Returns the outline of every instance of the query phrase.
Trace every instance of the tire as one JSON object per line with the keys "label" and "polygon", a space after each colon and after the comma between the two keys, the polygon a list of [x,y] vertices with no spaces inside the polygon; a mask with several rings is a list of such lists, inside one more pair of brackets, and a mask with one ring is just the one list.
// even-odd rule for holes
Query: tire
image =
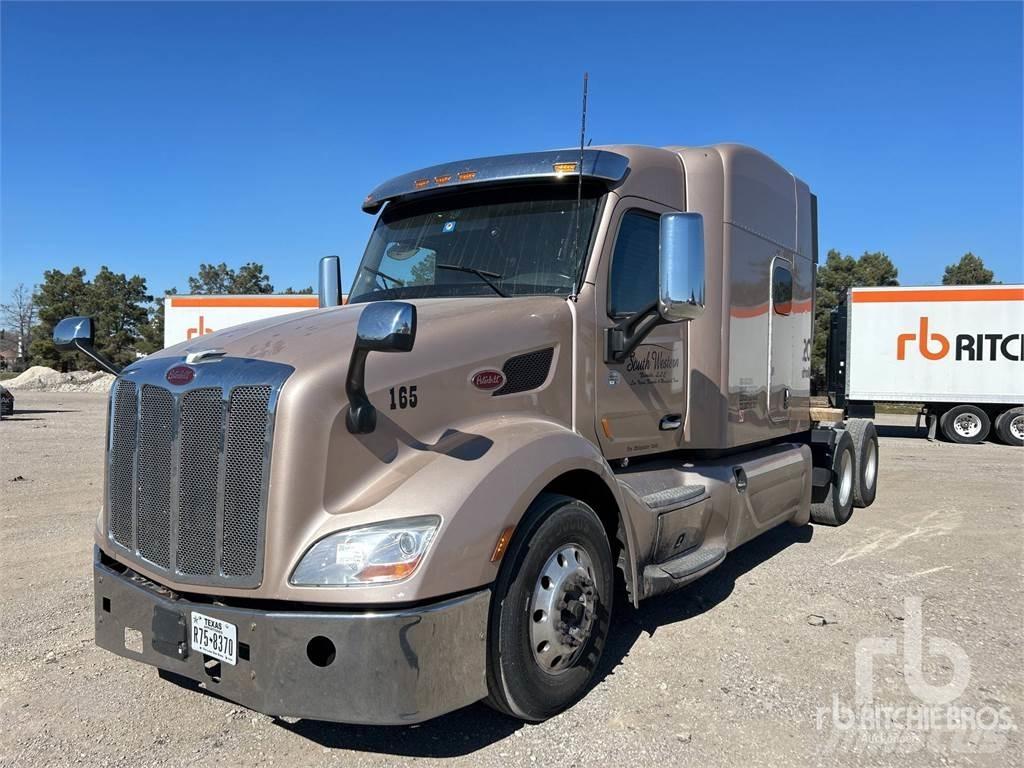
{"label": "tire", "polygon": [[940,417],[939,426],[945,438],[951,442],[963,444],[975,444],[983,442],[989,434],[991,423],[987,414],[981,409],[973,405],[965,405],[953,406]]}
{"label": "tire", "polygon": [[1006,409],[995,418],[995,430],[998,437],[1002,442],[1008,445],[1020,446],[1024,445],[1024,407],[1017,407]]}
{"label": "tire", "polygon": [[[565,496],[544,493],[531,505],[503,561],[492,598],[489,626],[487,664],[488,704],[499,711],[522,720],[538,722],[554,716],[579,700],[591,684],[607,639],[613,594],[613,564],[610,544],[603,525],[594,510],[580,500]],[[560,614],[576,630],[574,638],[557,629],[553,621],[556,603],[568,600],[569,604]]]}
{"label": "tire", "polygon": [[823,500],[811,504],[811,518],[814,523],[832,526],[839,526],[846,523],[852,515],[854,503],[854,490],[856,482],[854,444],[850,433],[845,430],[838,430],[832,456],[832,467],[833,479]]}
{"label": "tire", "polygon": [[855,508],[865,508],[872,504],[876,497],[879,457],[877,431],[872,420],[855,418],[846,420],[846,430],[853,441],[855,482],[853,489],[853,501]]}

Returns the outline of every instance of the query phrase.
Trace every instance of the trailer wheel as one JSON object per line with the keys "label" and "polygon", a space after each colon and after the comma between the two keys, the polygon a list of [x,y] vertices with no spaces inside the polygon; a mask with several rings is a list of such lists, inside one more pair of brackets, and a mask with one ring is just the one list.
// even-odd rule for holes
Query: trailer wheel
{"label": "trailer wheel", "polygon": [[489,693],[486,702],[495,709],[513,717],[535,722],[547,719],[575,703],[586,692],[594,676],[607,636],[612,603],[613,567],[610,544],[603,526],[595,511],[580,500],[561,495],[543,494],[531,506],[506,554],[495,585],[489,625],[487,677]]}
{"label": "trailer wheel", "polygon": [[952,442],[964,444],[975,444],[983,442],[989,434],[991,423],[989,417],[983,410],[973,405],[964,404],[955,406],[946,411],[940,418],[939,424],[944,436]]}
{"label": "trailer wheel", "polygon": [[812,502],[810,515],[813,523],[834,526],[844,525],[852,515],[854,503],[854,489],[857,483],[856,474],[856,465],[853,440],[848,431],[842,430],[837,432],[836,442],[832,454],[832,481],[829,485],[825,498],[819,502]]}
{"label": "trailer wheel", "polygon": [[854,507],[865,508],[872,504],[876,497],[879,456],[877,433],[874,423],[867,419],[854,418],[846,420],[846,429],[853,441],[855,462],[854,466],[855,480],[853,491]]}
{"label": "trailer wheel", "polygon": [[1024,446],[1024,407],[1015,407],[1006,410],[997,416],[995,423],[996,434],[1002,442],[1008,445]]}

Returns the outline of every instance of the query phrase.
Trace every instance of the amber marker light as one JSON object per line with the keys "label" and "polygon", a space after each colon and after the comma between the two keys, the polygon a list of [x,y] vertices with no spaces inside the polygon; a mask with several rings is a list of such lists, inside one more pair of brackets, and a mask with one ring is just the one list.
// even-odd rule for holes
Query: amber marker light
{"label": "amber marker light", "polygon": [[514,527],[508,527],[503,530],[496,543],[490,559],[490,562],[494,563],[499,561],[502,557],[506,550],[512,534],[514,530]]}
{"label": "amber marker light", "polygon": [[452,175],[441,175],[434,178],[435,183],[439,184],[445,184],[449,183],[452,179]]}
{"label": "amber marker light", "polygon": [[357,574],[357,578],[363,582],[386,581],[397,581],[405,578],[414,572],[419,563],[420,557],[413,561],[387,564],[371,565],[364,568]]}
{"label": "amber marker light", "polygon": [[474,180],[477,175],[477,171],[466,171],[458,173],[458,180],[463,182],[468,181]]}
{"label": "amber marker light", "polygon": [[419,179],[414,181],[414,187],[417,189],[422,189],[430,184],[430,179],[426,178],[422,178],[424,179]]}
{"label": "amber marker light", "polygon": [[559,174],[576,173],[577,166],[577,162],[561,162],[553,164],[554,171]]}

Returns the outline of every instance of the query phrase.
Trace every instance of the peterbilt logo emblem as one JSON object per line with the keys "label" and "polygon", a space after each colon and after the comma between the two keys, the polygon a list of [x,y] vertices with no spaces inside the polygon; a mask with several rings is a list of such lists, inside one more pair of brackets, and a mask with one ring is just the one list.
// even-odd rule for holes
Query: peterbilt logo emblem
{"label": "peterbilt logo emblem", "polygon": [[475,372],[471,378],[471,382],[474,387],[481,390],[488,391],[496,390],[505,384],[505,376],[501,371],[490,369]]}
{"label": "peterbilt logo emblem", "polygon": [[173,385],[181,386],[189,383],[194,379],[195,373],[194,369],[186,365],[176,365],[168,370],[165,376],[166,380]]}

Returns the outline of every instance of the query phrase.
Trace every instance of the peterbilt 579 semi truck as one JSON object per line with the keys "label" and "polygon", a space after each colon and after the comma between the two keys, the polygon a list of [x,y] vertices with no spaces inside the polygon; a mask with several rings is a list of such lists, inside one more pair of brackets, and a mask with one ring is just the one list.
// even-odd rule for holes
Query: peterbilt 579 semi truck
{"label": "peterbilt 579 semi truck", "polygon": [[939,431],[948,440],[959,443],[980,443],[992,436],[1009,445],[1024,446],[1024,316],[1024,286],[1018,285],[851,288],[843,302],[831,312],[827,362],[827,386],[831,403],[849,414],[873,417],[876,402],[922,403],[921,415],[927,418],[930,439]]}
{"label": "peterbilt 579 semi truck", "polygon": [[[264,713],[358,723],[405,723],[425,720],[482,699],[511,716],[538,722],[573,704],[591,685],[607,636],[615,591],[633,604],[688,584],[719,566],[731,550],[781,523],[841,525],[875,497],[878,451],[870,420],[816,421],[809,395],[817,203],[806,184],[754,149],[733,145],[658,148],[617,146],[480,158],[431,167],[384,182],[365,199],[363,209],[379,216],[343,307],[337,258],[321,261],[321,308],[226,329],[156,353],[121,370],[110,394],[104,501],[94,541],[96,643]],[[58,345],[95,355],[89,318],[72,318],[57,326]]]}

